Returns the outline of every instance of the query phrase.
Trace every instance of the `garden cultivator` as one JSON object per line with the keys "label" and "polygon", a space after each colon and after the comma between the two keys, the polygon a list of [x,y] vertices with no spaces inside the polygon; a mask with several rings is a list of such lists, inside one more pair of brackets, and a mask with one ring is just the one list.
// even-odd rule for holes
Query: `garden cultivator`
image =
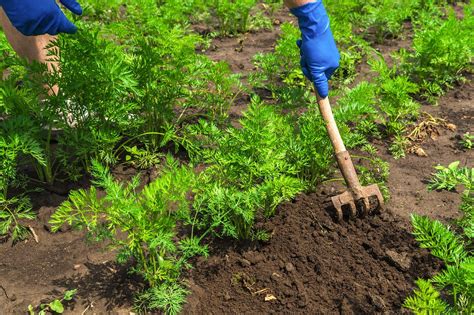
{"label": "garden cultivator", "polygon": [[334,150],[338,165],[348,187],[348,191],[332,197],[332,203],[336,211],[338,221],[343,220],[343,212],[342,207],[348,205],[350,210],[349,215],[352,218],[358,215],[363,216],[369,213],[382,208],[384,204],[384,200],[377,184],[364,187],[361,185],[357,175],[349,153],[346,149],[341,137],[332,112],[328,97],[322,98],[318,96],[318,102],[321,114],[326,124],[326,128],[328,132]]}

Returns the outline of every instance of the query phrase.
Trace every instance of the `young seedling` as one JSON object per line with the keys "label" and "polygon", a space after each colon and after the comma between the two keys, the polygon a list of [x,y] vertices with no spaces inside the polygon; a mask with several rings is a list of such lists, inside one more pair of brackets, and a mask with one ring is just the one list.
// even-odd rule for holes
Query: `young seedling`
{"label": "young seedling", "polygon": [[474,148],[474,135],[472,135],[468,132],[464,133],[459,141],[459,144],[465,149],[469,150]]}
{"label": "young seedling", "polygon": [[439,165],[434,168],[438,171],[432,175],[433,177],[428,187],[431,190],[454,190],[458,184],[464,185],[466,191],[472,191],[474,188],[474,169],[465,167],[459,167],[460,161],[455,161],[450,164],[446,167]]}
{"label": "young seedling", "polygon": [[34,307],[30,304],[28,308],[29,315],[45,315],[49,313],[52,314],[63,314],[65,310],[63,302],[72,300],[77,292],[77,289],[72,289],[74,290],[70,290],[66,291],[61,299],[56,299],[51,302],[43,304],[42,304],[38,307],[40,312],[36,313],[35,312],[35,307]]}

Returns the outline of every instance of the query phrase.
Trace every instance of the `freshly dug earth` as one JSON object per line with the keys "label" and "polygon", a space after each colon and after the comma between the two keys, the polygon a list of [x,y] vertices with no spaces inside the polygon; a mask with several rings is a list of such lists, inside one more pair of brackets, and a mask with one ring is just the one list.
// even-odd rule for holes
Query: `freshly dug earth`
{"label": "freshly dug earth", "polygon": [[404,221],[399,221],[387,211],[377,216],[372,216],[350,222],[337,223],[333,221],[330,210],[323,207],[324,195],[300,195],[295,201],[280,206],[278,214],[265,226],[272,231],[272,239],[266,244],[244,244],[234,247],[225,247],[232,242],[213,245],[213,255],[206,261],[200,261],[190,274],[192,293],[184,310],[183,314],[266,314],[270,313],[333,314],[345,314],[404,313],[401,308],[404,298],[413,290],[413,281],[420,277],[427,278],[440,268],[441,264],[418,246],[406,228]]}

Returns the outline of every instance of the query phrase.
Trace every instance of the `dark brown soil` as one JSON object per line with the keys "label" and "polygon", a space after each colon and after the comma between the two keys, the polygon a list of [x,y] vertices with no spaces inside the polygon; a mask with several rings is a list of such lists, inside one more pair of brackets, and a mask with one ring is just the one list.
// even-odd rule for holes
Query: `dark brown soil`
{"label": "dark brown soil", "polygon": [[[286,10],[281,10],[275,14],[274,21],[278,23],[273,24],[273,29],[243,34],[233,37],[215,38],[210,47],[205,53],[211,60],[218,61],[226,61],[229,65],[232,72],[240,74],[242,84],[249,88],[248,79],[248,75],[256,69],[253,60],[254,56],[261,53],[268,53],[274,50],[280,31],[280,25],[285,22],[296,23],[296,19]],[[246,109],[249,103],[250,97],[248,93],[244,92],[236,99],[229,112],[230,117],[237,119],[241,117],[242,112]]]}
{"label": "dark brown soil", "polygon": [[[311,195],[300,195],[295,201],[281,205],[277,214],[266,227],[273,231],[270,243],[226,248],[220,244],[214,246],[214,253],[209,260],[198,263],[190,275],[193,292],[185,309],[184,314],[267,314],[271,313],[330,314],[371,314],[379,312],[399,313],[403,300],[410,292],[417,277],[429,277],[440,265],[427,252],[420,250],[405,227],[406,223],[385,212],[381,215],[342,224],[335,223],[323,206],[325,196]],[[273,297],[271,301],[264,300]]]}
{"label": "dark brown soil", "polygon": [[113,261],[115,256],[113,252],[103,250],[98,244],[87,242],[84,233],[67,230],[53,234],[49,232],[49,218],[59,204],[67,198],[53,193],[44,192],[35,200],[43,205],[38,210],[38,219],[29,223],[39,239],[37,244],[32,236],[28,241],[15,244],[5,243],[0,246],[0,314],[26,314],[29,303],[36,306],[43,302],[49,302],[54,298],[61,297],[65,290],[78,289],[78,301],[69,305],[70,314],[80,314],[86,309],[98,311],[101,315],[112,309],[114,314],[118,314],[123,306],[124,314],[128,314],[134,293],[139,288],[133,283],[138,283],[129,277],[125,267],[116,265]]}
{"label": "dark brown soil", "polygon": [[255,69],[252,59],[257,53],[267,53],[273,51],[278,37],[280,33],[280,25],[285,22],[289,22],[296,23],[296,19],[286,10],[282,10],[277,12],[274,18],[275,23],[272,30],[267,30],[256,32],[242,34],[238,36],[232,37],[217,38],[213,40],[211,46],[205,53],[211,59],[217,61],[225,60],[230,66],[231,70],[235,73],[240,73],[244,83],[246,83],[247,75]]}
{"label": "dark brown soil", "polygon": [[460,201],[459,192],[439,191],[428,192],[426,185],[434,171],[434,166],[439,165],[446,166],[452,162],[459,161],[461,166],[474,167],[474,150],[465,150],[460,147],[458,138],[466,132],[474,133],[474,102],[472,98],[474,93],[474,85],[470,76],[468,83],[462,84],[450,91],[440,99],[437,106],[429,105],[424,105],[421,110],[429,113],[435,117],[443,118],[448,122],[457,126],[454,132],[446,129],[440,129],[440,135],[434,139],[428,138],[421,146],[428,156],[422,157],[410,153],[405,158],[396,160],[388,153],[385,143],[380,146],[381,157],[390,163],[390,175],[388,183],[391,195],[390,206],[393,212],[407,219],[412,212],[429,216],[446,222],[458,216],[458,208]]}

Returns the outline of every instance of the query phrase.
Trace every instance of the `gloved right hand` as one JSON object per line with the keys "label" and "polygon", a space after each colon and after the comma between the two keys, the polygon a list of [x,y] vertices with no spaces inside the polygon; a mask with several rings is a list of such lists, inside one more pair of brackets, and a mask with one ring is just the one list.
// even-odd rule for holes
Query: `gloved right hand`
{"label": "gloved right hand", "polygon": [[[67,18],[58,5],[55,0],[0,0],[0,4],[13,25],[24,35],[29,36],[46,34],[55,35],[59,33],[76,33],[77,27],[71,22]],[[75,14],[82,15],[82,9],[78,2],[74,0],[59,0],[65,7]]]}
{"label": "gloved right hand", "polygon": [[299,7],[293,8],[290,10],[298,19],[299,25],[303,38],[296,43],[300,49],[301,59],[301,68],[306,77],[312,81],[319,95],[323,98],[327,97],[329,90],[328,81],[334,72],[339,66],[340,55],[336,46],[329,24],[329,19],[323,4],[321,0],[317,0],[314,2],[310,2]]}

